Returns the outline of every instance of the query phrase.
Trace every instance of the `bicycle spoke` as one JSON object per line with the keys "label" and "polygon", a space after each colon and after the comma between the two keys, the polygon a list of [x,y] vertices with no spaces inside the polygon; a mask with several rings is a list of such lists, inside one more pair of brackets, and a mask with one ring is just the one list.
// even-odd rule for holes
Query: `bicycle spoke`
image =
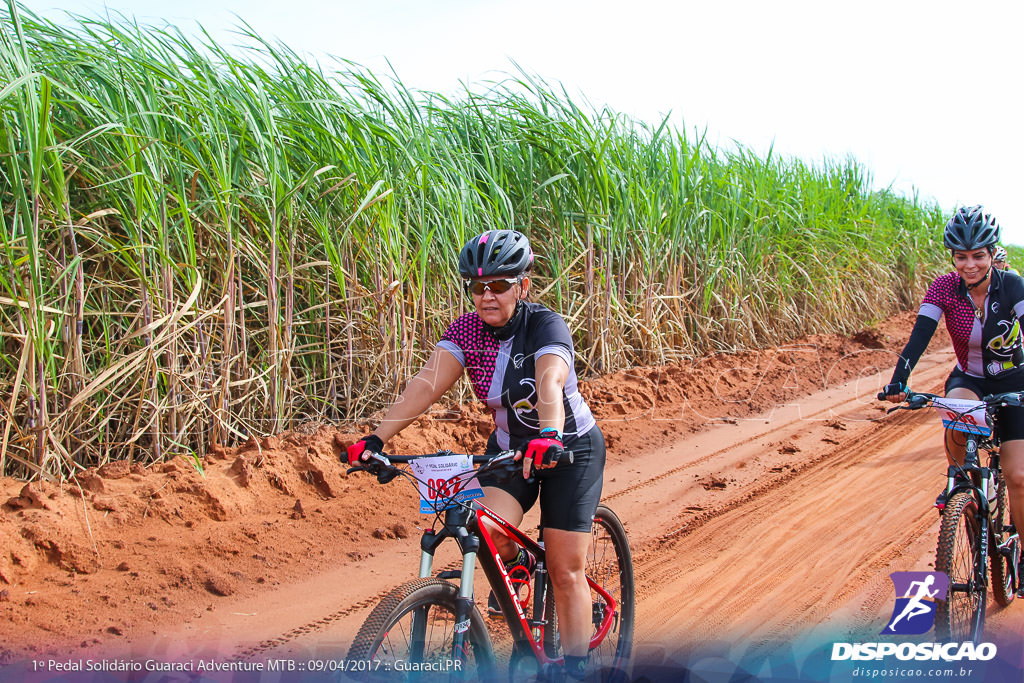
{"label": "bicycle spoke", "polygon": [[960,634],[969,632],[977,601],[977,596],[974,587],[976,581],[975,570],[974,525],[970,523],[968,515],[963,515],[961,519],[964,531],[956,533],[953,559],[954,565],[951,570],[957,584],[954,595],[951,599],[952,612],[951,619],[951,628],[954,633]]}

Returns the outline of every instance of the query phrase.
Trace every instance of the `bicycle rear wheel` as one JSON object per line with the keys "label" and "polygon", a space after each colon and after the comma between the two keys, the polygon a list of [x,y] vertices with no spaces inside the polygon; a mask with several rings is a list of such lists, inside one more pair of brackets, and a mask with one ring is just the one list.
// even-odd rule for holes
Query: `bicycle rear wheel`
{"label": "bicycle rear wheel", "polygon": [[935,568],[949,576],[949,590],[946,601],[938,601],[935,626],[938,638],[951,641],[980,641],[983,632],[987,595],[984,577],[986,568],[980,555],[981,530],[977,504],[972,493],[962,492],[953,496],[947,503],[942,515]]}
{"label": "bicycle rear wheel", "polygon": [[[602,674],[602,680],[616,680],[625,677],[632,648],[635,612],[635,588],[632,556],[624,526],[612,510],[604,505],[599,505],[595,514],[591,546],[585,571],[617,601],[617,617],[611,629],[600,645],[589,654],[593,664]],[[605,604],[595,593],[594,615],[597,624]]]}
{"label": "bicycle rear wheel", "polygon": [[[475,606],[470,614],[468,626],[456,623],[456,603],[459,589],[450,582],[434,578],[413,580],[398,587],[382,599],[367,618],[355,637],[347,655],[347,661],[364,663],[365,670],[352,672],[350,676],[359,680],[401,681],[414,679],[418,681],[487,680],[494,678],[494,660],[492,643],[482,617]],[[466,644],[457,670],[453,650],[456,628],[465,628]]]}
{"label": "bicycle rear wheel", "polygon": [[[634,578],[632,557],[624,527],[613,511],[604,505],[599,505],[595,513],[591,542],[585,566],[585,573],[617,602],[615,615],[610,630],[600,644],[589,652],[589,668],[600,673],[600,681],[607,682],[627,680],[627,671],[633,638],[635,609]],[[554,658],[561,655],[552,591],[549,587],[547,610],[549,625],[545,631],[544,646],[547,655]],[[606,602],[597,592],[591,590],[595,630],[600,625],[603,616]]]}
{"label": "bicycle rear wheel", "polygon": [[1007,499],[1006,484],[1003,476],[1000,471],[997,481],[997,492],[995,508],[990,523],[991,532],[990,543],[990,568],[994,601],[1003,608],[1007,606],[1016,598],[1016,592],[1014,584],[1014,571],[1009,565],[1017,559],[1001,552],[1000,548],[1009,538],[1009,533],[1003,529],[1007,518]]}

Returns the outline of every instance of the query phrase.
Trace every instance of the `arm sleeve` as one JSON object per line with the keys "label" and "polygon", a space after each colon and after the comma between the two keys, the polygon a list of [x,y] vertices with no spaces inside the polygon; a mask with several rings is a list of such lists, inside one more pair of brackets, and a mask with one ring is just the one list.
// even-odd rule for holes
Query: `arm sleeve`
{"label": "arm sleeve", "polygon": [[909,339],[900,355],[890,383],[897,383],[905,387],[910,374],[912,370],[926,349],[938,325],[938,319],[919,313]]}
{"label": "arm sleeve", "polygon": [[1024,323],[1024,281],[1019,276],[1015,277],[1009,277],[1004,274],[1003,281],[1007,289],[1010,301],[1014,301],[1013,310],[1016,318]]}

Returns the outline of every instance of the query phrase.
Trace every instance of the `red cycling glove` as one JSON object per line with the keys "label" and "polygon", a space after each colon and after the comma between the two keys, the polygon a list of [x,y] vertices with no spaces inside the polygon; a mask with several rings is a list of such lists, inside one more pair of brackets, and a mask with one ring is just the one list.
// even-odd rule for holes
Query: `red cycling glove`
{"label": "red cycling glove", "polygon": [[383,453],[383,441],[373,433],[364,437],[347,447],[347,452],[348,464],[353,465],[358,464],[363,453],[367,451],[379,453]]}
{"label": "red cycling glove", "polygon": [[525,458],[532,461],[535,466],[548,465],[552,463],[557,463],[564,452],[564,448],[562,442],[556,438],[544,437],[532,439],[528,444],[525,454]]}

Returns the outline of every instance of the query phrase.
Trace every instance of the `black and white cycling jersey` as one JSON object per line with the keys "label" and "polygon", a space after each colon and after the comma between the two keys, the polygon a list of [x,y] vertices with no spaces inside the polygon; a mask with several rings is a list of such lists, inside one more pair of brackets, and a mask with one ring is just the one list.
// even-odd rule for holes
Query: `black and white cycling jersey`
{"label": "black and white cycling jersey", "polygon": [[516,448],[539,435],[539,420],[537,411],[536,360],[546,354],[555,354],[566,362],[570,371],[564,387],[563,403],[565,411],[563,438],[566,448],[571,449],[575,439],[589,431],[595,424],[595,419],[579,391],[574,365],[574,352],[571,334],[562,316],[538,303],[519,303],[511,321],[499,330],[489,327],[475,311],[462,315],[451,324],[437,346],[450,353],[465,367],[477,396],[493,412],[498,445],[503,449]]}

